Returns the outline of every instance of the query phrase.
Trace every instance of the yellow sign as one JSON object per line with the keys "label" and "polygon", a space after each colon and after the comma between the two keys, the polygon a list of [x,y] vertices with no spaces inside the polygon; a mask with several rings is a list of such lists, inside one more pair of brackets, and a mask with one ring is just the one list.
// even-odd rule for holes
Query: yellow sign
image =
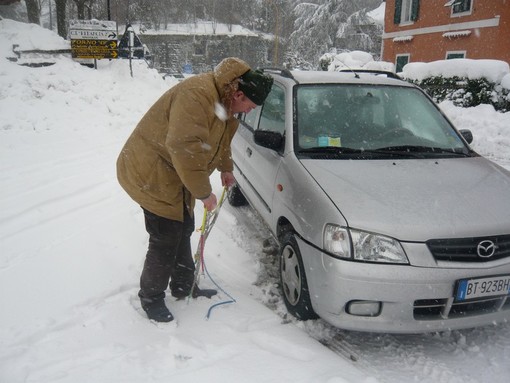
{"label": "yellow sign", "polygon": [[114,59],[118,57],[118,49],[116,40],[100,40],[78,39],[71,39],[71,43],[72,55],[73,58],[92,59]]}

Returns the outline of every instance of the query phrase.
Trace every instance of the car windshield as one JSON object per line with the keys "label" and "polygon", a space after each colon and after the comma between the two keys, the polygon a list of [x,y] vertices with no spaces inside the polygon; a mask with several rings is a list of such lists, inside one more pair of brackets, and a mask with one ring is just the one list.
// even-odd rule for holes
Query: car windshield
{"label": "car windshield", "polygon": [[373,85],[330,84],[326,85],[300,85],[296,90],[295,150],[299,154],[311,157],[323,154],[355,157],[362,153],[364,158],[397,156],[409,158],[463,156],[467,156],[472,153],[449,123],[430,100],[420,90],[408,87]]}

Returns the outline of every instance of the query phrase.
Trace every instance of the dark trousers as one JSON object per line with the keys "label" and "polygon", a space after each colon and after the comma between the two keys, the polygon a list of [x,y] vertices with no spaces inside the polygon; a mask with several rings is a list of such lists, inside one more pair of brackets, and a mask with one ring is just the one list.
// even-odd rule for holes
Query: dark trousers
{"label": "dark trousers", "polygon": [[190,293],[193,283],[195,268],[191,250],[190,238],[194,230],[194,218],[189,215],[188,210],[184,207],[184,222],[172,220],[154,214],[144,209],[146,231],[149,233],[149,243],[143,270],[140,279],[140,288],[139,295],[142,300],[152,301],[164,298],[167,286],[169,286],[173,296],[186,296]]}

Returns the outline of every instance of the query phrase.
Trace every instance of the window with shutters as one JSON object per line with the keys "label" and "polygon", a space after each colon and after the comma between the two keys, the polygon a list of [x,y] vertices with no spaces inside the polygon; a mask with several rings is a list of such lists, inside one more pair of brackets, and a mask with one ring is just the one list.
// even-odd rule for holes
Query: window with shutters
{"label": "window with shutters", "polygon": [[466,56],[466,52],[464,51],[450,51],[446,53],[446,59],[448,60],[452,59],[465,58]]}
{"label": "window with shutters", "polygon": [[396,56],[396,68],[395,72],[397,73],[402,72],[403,68],[410,60],[410,54],[401,54]]}
{"label": "window with shutters", "polygon": [[472,0],[457,0],[453,3],[452,8],[452,15],[471,13],[472,5]]}
{"label": "window with shutters", "polygon": [[396,0],[395,4],[395,8],[394,19],[395,24],[408,24],[413,22],[418,19],[419,11],[420,0]]}

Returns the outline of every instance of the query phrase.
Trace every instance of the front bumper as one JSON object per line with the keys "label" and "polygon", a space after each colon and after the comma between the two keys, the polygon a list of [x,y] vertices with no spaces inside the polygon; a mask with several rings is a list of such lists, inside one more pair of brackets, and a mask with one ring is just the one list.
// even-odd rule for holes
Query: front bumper
{"label": "front bumper", "polygon": [[[510,297],[499,297],[484,301],[455,304],[454,297],[455,282],[460,279],[510,274],[510,263],[500,260],[490,267],[484,267],[479,264],[460,266],[430,265],[424,266],[373,264],[340,260],[325,254],[300,239],[299,244],[305,267],[313,307],[316,313],[326,321],[339,328],[360,331],[398,333],[420,333],[476,327],[510,321]],[[372,316],[349,314],[347,307],[352,302],[365,302],[369,305],[380,301],[380,309]]]}

